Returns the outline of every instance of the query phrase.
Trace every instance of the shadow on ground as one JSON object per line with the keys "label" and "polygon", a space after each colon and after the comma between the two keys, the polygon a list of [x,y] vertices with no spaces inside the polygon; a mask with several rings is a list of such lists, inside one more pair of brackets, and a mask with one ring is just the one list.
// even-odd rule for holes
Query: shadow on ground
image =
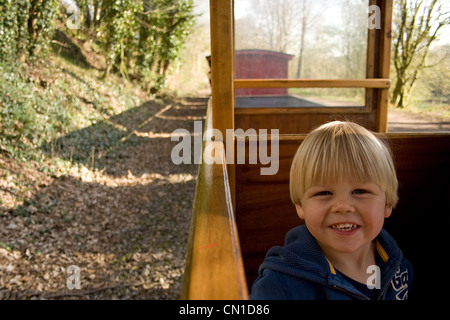
{"label": "shadow on ground", "polygon": [[[194,120],[203,120],[206,112],[206,99],[191,98],[180,101],[149,102],[104,121],[62,137],[42,147],[46,155],[59,157],[82,165],[75,171],[54,179],[24,204],[0,216],[0,262],[7,266],[8,272],[0,274],[0,298],[17,299],[42,298],[59,299],[179,299],[191,212],[194,198],[197,169],[195,164],[174,165],[171,159],[171,149],[179,142],[170,140],[171,133],[178,128],[193,130]],[[80,267],[81,289],[77,291],[68,291],[66,267],[76,265]]]}
{"label": "shadow on ground", "polygon": [[183,167],[171,166],[171,150],[179,142],[170,140],[172,131],[181,128],[194,132],[194,121],[203,120],[206,112],[206,98],[189,98],[180,103],[175,101],[157,102],[147,102],[138,107],[129,110],[93,125],[71,133],[42,146],[42,149],[47,156],[57,157],[115,176],[122,176],[130,172],[134,175],[157,172],[163,174],[168,174],[168,169],[178,171],[177,168]]}

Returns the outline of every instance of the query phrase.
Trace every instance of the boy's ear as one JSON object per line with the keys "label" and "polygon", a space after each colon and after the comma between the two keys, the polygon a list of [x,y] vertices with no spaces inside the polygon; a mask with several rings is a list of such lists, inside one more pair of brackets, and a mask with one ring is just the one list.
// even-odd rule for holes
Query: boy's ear
{"label": "boy's ear", "polygon": [[391,205],[386,205],[385,208],[384,217],[387,218],[391,215],[393,208],[393,206]]}
{"label": "boy's ear", "polygon": [[304,212],[302,206],[299,204],[295,204],[296,211],[298,216],[299,216],[300,219],[304,220]]}

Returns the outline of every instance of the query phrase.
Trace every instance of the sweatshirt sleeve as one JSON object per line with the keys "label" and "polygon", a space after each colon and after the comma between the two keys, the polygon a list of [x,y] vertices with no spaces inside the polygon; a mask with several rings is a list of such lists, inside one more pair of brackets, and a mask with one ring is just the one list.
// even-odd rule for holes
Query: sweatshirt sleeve
{"label": "sweatshirt sleeve", "polygon": [[405,258],[404,257],[404,262],[408,271],[408,297],[411,293],[411,288],[413,287],[414,275],[414,271],[411,263]]}
{"label": "sweatshirt sleeve", "polygon": [[253,284],[250,295],[250,300],[286,300],[290,299],[284,287],[282,279],[279,277],[278,272],[270,269],[264,269],[263,273],[257,278]]}

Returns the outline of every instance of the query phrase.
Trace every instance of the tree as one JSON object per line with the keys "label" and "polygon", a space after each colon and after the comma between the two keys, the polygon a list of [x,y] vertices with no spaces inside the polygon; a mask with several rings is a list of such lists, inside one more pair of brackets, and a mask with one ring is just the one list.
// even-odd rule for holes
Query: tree
{"label": "tree", "polygon": [[129,0],[103,0],[101,8],[101,37],[106,55],[107,66],[105,72],[105,77],[111,70],[118,71],[125,77],[131,76],[142,82],[143,86],[152,92],[159,90],[164,84],[172,63],[179,58],[183,46],[194,22],[193,5],[193,0],[145,0],[141,1]]}
{"label": "tree", "polygon": [[426,59],[431,45],[438,37],[440,32],[445,26],[450,24],[449,11],[443,6],[443,1],[435,0],[400,0],[395,3],[393,38],[393,66],[395,70],[394,84],[391,98],[391,102],[395,107],[402,108],[406,105],[408,96],[409,96],[420,71],[426,66]]}
{"label": "tree", "polygon": [[341,77],[350,78],[364,78],[366,74],[366,63],[367,41],[367,3],[358,1],[344,0],[341,5],[342,22],[338,29],[339,33],[337,38],[339,39],[337,46],[344,59],[345,73]]}
{"label": "tree", "polygon": [[303,57],[305,45],[305,36],[308,31],[313,24],[319,19],[322,13],[321,11],[317,11],[314,7],[314,1],[304,0],[299,2],[300,8],[298,17],[301,21],[300,26],[300,38],[299,55],[299,59],[297,67],[296,78],[300,78],[302,74],[302,69]]}
{"label": "tree", "polygon": [[41,58],[47,53],[50,47],[50,41],[54,31],[58,5],[58,0],[0,0],[0,60],[25,60]]}
{"label": "tree", "polygon": [[427,68],[421,73],[421,77],[418,79],[416,89],[414,92],[414,96],[420,95],[421,98],[425,99],[433,105],[446,105],[450,104],[450,44],[435,46],[432,51],[431,49],[427,61]]}
{"label": "tree", "polygon": [[285,0],[281,1],[261,0],[253,0],[251,3],[251,9],[252,13],[250,17],[246,17],[246,19],[252,19],[254,24],[250,30],[244,30],[249,34],[247,37],[247,42],[250,41],[250,45],[258,48],[283,52],[287,52],[294,41],[295,37],[294,32],[297,19],[298,4],[298,0]]}
{"label": "tree", "polygon": [[150,91],[157,91],[165,82],[172,63],[180,57],[183,46],[194,24],[195,16],[193,13],[193,0],[143,0],[143,11],[137,17],[139,24],[139,37],[137,55],[137,64],[139,71],[139,75],[144,78],[152,80],[154,84]]}
{"label": "tree", "polygon": [[112,68],[116,68],[126,78],[128,73],[126,65],[129,61],[136,46],[135,42],[136,26],[136,16],[138,12],[142,11],[141,3],[131,0],[105,0],[102,4],[102,27],[101,25],[103,45],[106,53],[106,65],[105,76],[107,76]]}
{"label": "tree", "polygon": [[252,14],[247,16],[242,20],[238,21],[237,43],[237,47],[247,47],[272,50],[282,52],[297,51],[299,54],[299,60],[296,75],[300,77],[305,49],[305,37],[311,27],[320,17],[324,9],[317,5],[317,0],[284,0],[280,1],[264,0],[253,0],[251,3]]}

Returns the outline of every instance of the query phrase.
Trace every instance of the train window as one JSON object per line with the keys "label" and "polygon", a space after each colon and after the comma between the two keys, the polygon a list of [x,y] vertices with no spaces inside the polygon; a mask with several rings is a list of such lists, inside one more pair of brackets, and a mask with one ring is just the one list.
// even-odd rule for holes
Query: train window
{"label": "train window", "polygon": [[[234,0],[235,31],[235,79],[265,79],[270,80],[290,79],[294,80],[317,79],[367,79],[368,23],[368,1],[355,0]],[[235,107],[308,107],[364,107],[366,103],[366,89],[360,88],[331,87],[321,88],[296,87],[280,86],[272,83],[265,87],[251,87],[247,84],[244,88],[235,86]]]}
{"label": "train window", "polygon": [[[355,79],[366,77],[366,64],[368,21],[368,1],[355,0],[235,0],[235,38],[236,60],[236,78],[245,75],[256,75],[254,68],[266,63],[265,72],[267,77],[275,78],[279,77],[316,79],[314,78]],[[287,70],[283,64],[287,65]]]}

